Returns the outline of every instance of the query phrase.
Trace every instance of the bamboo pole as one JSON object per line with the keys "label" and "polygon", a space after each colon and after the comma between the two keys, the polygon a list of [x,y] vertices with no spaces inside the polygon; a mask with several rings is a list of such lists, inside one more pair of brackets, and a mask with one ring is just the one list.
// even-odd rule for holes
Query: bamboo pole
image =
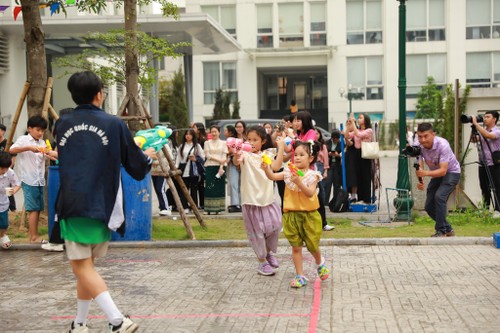
{"label": "bamboo pole", "polygon": [[17,106],[16,111],[13,118],[5,150],[9,151],[16,129],[22,108],[28,92],[30,87],[30,83],[31,82],[27,81],[25,83]]}
{"label": "bamboo pole", "polygon": [[49,104],[48,109],[49,112],[51,117],[56,121],[60,118],[59,117],[58,115],[52,106],[52,105]]}

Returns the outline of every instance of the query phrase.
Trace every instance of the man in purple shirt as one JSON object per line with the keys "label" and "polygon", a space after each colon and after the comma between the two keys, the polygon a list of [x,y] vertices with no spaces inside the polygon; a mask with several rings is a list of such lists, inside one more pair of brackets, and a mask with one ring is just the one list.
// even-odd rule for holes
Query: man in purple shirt
{"label": "man in purple shirt", "polygon": [[[477,122],[476,116],[471,116],[473,129],[475,129],[472,134],[473,135],[472,140],[477,142],[476,134],[479,136],[480,144],[478,147],[479,161],[479,176],[480,186],[484,202],[487,207],[489,207],[491,201],[494,200],[494,204],[495,210],[494,217],[500,217],[500,207],[497,190],[500,190],[500,164],[495,164],[492,157],[492,152],[500,151],[500,129],[496,127],[499,116],[498,111],[487,111],[483,117],[483,121],[484,127]],[[492,183],[490,184],[486,168],[489,169]],[[493,191],[493,199],[491,194]]]}
{"label": "man in purple shirt", "polygon": [[[435,222],[435,233],[430,237],[446,237],[455,236],[454,230],[446,219],[448,198],[458,183],[460,178],[460,165],[455,156],[447,140],[436,135],[430,123],[420,123],[417,129],[418,142],[421,149],[420,167],[416,172],[417,177],[431,177],[427,190],[425,209],[428,214]],[[417,186],[418,190],[424,190],[424,182],[419,182]],[[428,165],[428,170],[424,170],[424,162]]]}

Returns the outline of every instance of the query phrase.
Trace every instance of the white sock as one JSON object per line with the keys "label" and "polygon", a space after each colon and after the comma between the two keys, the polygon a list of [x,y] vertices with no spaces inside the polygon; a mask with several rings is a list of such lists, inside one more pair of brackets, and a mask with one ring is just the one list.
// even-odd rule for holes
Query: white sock
{"label": "white sock", "polygon": [[110,323],[114,326],[120,325],[124,319],[123,314],[119,310],[111,297],[109,291],[105,291],[96,296],[95,300],[107,317],[109,323]]}
{"label": "white sock", "polygon": [[317,264],[318,267],[320,267],[320,266],[325,264],[325,259],[322,255],[320,264]]}
{"label": "white sock", "polygon": [[75,323],[80,323],[84,325],[86,325],[88,315],[90,308],[91,302],[93,301],[89,300],[85,300],[77,299],[77,314],[75,319]]}

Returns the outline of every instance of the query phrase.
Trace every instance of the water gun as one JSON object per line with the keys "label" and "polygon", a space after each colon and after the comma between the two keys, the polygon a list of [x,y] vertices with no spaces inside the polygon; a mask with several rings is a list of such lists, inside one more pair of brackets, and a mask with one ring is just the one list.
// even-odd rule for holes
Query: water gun
{"label": "water gun", "polygon": [[246,151],[244,152],[249,152],[253,149],[252,148],[251,144],[247,142],[243,142],[241,146],[241,150]]}
{"label": "water gun", "polygon": [[38,149],[41,153],[45,153],[52,150],[52,147],[50,142],[48,139],[44,142],[46,143],[46,147],[38,147]]}
{"label": "water gun", "polygon": [[231,137],[229,138],[227,138],[226,143],[230,151],[231,150],[234,154],[242,148],[242,140],[237,138]]}
{"label": "water gun", "polygon": [[293,164],[292,163],[288,163],[288,167],[292,174],[295,174],[301,177],[305,176],[304,175],[304,173],[300,170]]}
{"label": "water gun", "polygon": [[290,137],[288,135],[285,139],[285,144],[288,145],[294,140]]}
{"label": "water gun", "polygon": [[264,153],[262,156],[262,162],[268,165],[271,165],[272,161],[270,157],[266,154]]}
{"label": "water gun", "polygon": [[157,126],[150,129],[145,130],[141,130],[136,133],[134,140],[142,150],[146,150],[148,148],[152,147],[157,151],[161,150],[164,145],[168,143],[168,139],[172,133],[171,129],[165,126]]}

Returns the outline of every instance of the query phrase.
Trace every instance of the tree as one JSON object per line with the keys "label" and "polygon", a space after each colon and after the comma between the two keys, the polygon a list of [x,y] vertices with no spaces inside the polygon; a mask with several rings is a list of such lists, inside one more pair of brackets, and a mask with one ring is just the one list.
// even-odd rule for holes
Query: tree
{"label": "tree", "polygon": [[232,119],[240,119],[239,111],[240,109],[240,101],[237,99],[236,98],[233,102],[233,108]]}
{"label": "tree", "polygon": [[223,93],[222,100],[222,112],[221,119],[230,119],[231,117],[230,107],[231,103],[231,93],[227,91]]}
{"label": "tree", "polygon": [[[90,70],[99,75],[106,85],[110,85],[114,83],[126,85],[126,76],[125,59],[123,51],[124,40],[126,38],[124,30],[112,30],[106,33],[90,33],[86,36],[82,37],[86,43],[100,42],[108,47],[96,49],[94,48],[85,49],[81,53],[57,58],[54,63],[57,67],[64,68],[71,68],[62,75],[72,74],[72,69],[83,70]],[[139,56],[138,64],[140,71],[137,79],[141,87],[147,91],[152,86],[155,81],[157,74],[152,64],[155,59],[161,59],[165,57],[170,57],[175,58],[182,55],[175,50],[190,44],[188,43],[171,43],[161,38],[154,37],[142,31],[137,31],[138,38],[135,47]],[[95,58],[105,59],[105,62],[98,62],[90,60]]]}
{"label": "tree", "polygon": [[437,86],[433,77],[428,77],[426,83],[418,94],[416,108],[416,118],[433,119],[437,119],[442,108],[442,93]]}
{"label": "tree", "polygon": [[169,122],[171,118],[170,117],[169,113],[170,103],[170,95],[172,83],[170,80],[166,80],[164,79],[159,81],[159,121],[162,122]]}
{"label": "tree", "polygon": [[[51,6],[56,13],[65,12],[66,0],[16,0],[16,3],[21,4],[23,15],[23,23],[25,38],[26,49],[28,54],[28,81],[31,82],[31,87],[28,93],[28,115],[41,114],[47,82],[47,69],[44,38],[44,32],[42,26],[41,16],[39,8],[42,4]],[[126,36],[125,43],[125,57],[126,87],[128,96],[134,98],[138,96],[138,78],[139,74],[138,57],[137,52],[134,48],[137,40],[137,4],[149,5],[153,2],[159,2],[162,6],[162,12],[164,16],[172,16],[177,17],[177,6],[165,0],[154,1],[152,0],[116,0],[109,4],[120,7],[118,6],[124,5],[124,15]],[[89,12],[98,13],[106,8],[109,3],[105,0],[81,0],[76,2],[77,9],[82,12]],[[137,105],[134,103],[129,103],[129,114],[133,115],[137,115]]]}
{"label": "tree", "polygon": [[168,113],[170,121],[179,128],[184,128],[188,127],[189,123],[188,116],[188,109],[186,101],[185,90],[185,81],[184,76],[180,68],[174,75],[172,80],[171,91],[169,98],[169,104]]}
{"label": "tree", "polygon": [[212,120],[224,119],[223,116],[223,94],[224,94],[222,89],[220,88],[216,91],[215,95],[215,99],[213,111]]}

